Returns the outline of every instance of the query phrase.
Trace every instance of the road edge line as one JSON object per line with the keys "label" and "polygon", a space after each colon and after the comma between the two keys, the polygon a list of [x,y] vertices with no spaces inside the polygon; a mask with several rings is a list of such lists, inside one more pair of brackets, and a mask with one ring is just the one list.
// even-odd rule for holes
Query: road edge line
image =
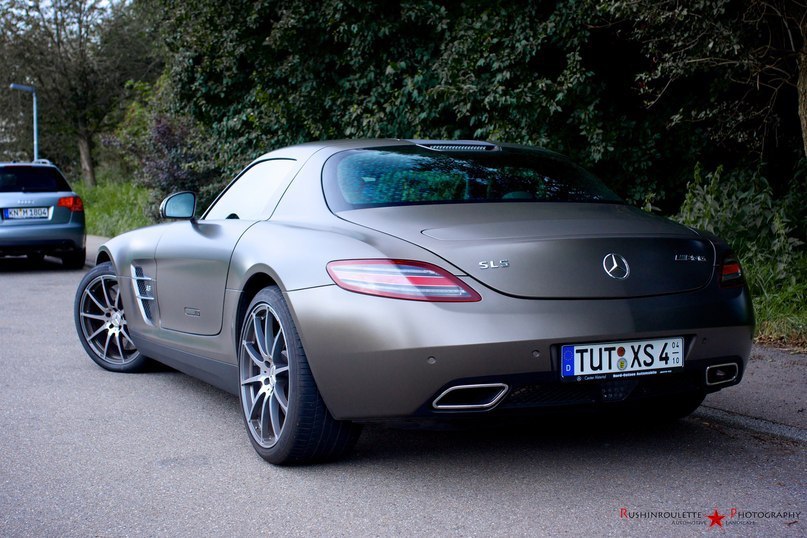
{"label": "road edge line", "polygon": [[700,406],[693,415],[695,417],[703,418],[723,423],[743,429],[771,435],[802,443],[807,443],[807,430],[792,426],[782,424],[759,418],[729,412],[721,409],[708,406]]}

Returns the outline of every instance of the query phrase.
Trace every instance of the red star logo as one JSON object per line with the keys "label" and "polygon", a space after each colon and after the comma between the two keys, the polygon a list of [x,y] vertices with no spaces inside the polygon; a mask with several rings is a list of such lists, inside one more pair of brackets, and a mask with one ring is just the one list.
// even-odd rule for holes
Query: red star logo
{"label": "red star logo", "polygon": [[716,508],[713,514],[706,516],[711,522],[709,526],[711,528],[713,526],[723,527],[722,520],[727,516],[721,515],[718,512]]}

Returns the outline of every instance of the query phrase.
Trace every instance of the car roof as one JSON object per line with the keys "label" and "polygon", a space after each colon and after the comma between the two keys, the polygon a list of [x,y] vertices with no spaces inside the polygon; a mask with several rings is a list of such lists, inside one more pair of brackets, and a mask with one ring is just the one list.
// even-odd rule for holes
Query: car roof
{"label": "car roof", "polygon": [[452,152],[457,151],[478,151],[483,148],[490,151],[501,150],[525,150],[536,151],[557,157],[566,159],[566,157],[553,151],[538,147],[484,140],[472,140],[464,139],[456,140],[422,139],[379,138],[375,139],[350,139],[317,141],[304,143],[277,149],[264,154],[253,161],[254,162],[275,158],[290,158],[303,160],[322,150],[327,150],[332,153],[353,149],[364,149],[376,147],[405,146],[417,146],[438,151]]}
{"label": "car roof", "polygon": [[300,160],[304,160],[321,150],[327,149],[332,152],[336,152],[348,149],[354,149],[378,146],[403,145],[409,144],[408,142],[398,139],[347,139],[345,140],[329,140],[308,142],[276,149],[260,156],[254,162],[275,158],[292,158]]}
{"label": "car roof", "polygon": [[54,164],[48,161],[42,160],[32,162],[20,161],[0,162],[0,167],[9,167],[13,166],[16,167],[49,168],[53,168],[59,170]]}

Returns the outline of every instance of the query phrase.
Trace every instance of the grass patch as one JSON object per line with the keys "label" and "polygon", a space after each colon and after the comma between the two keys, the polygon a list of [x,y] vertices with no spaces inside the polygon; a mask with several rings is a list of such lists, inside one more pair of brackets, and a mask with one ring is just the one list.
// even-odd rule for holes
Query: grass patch
{"label": "grass patch", "polygon": [[133,229],[149,225],[154,223],[149,214],[151,199],[149,190],[143,187],[137,186],[128,181],[112,181],[108,179],[101,178],[96,186],[90,188],[78,183],[74,185],[74,189],[84,202],[87,234],[111,237]]}
{"label": "grass patch", "polygon": [[793,260],[795,264],[792,277],[783,279],[774,263],[747,266],[745,271],[752,295],[757,325],[757,340],[762,343],[791,348],[802,352],[807,351],[807,253],[802,253]]}

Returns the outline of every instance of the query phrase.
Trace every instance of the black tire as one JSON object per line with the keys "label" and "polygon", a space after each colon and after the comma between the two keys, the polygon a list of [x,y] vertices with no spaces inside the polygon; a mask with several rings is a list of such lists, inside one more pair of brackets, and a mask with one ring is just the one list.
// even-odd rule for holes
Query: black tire
{"label": "black tire", "polygon": [[136,348],[129,335],[117,278],[111,263],[101,263],[89,271],[82,279],[77,290],[74,303],[74,321],[80,342],[91,359],[103,368],[112,371],[126,373],[140,371],[147,360]]}
{"label": "black tire", "polygon": [[62,255],[61,257],[63,265],[66,269],[80,269],[85,266],[86,258],[86,249],[82,249],[79,251],[72,252]]}
{"label": "black tire", "polygon": [[325,406],[309,367],[303,347],[283,296],[278,287],[270,286],[260,291],[251,302],[244,317],[238,353],[239,369],[239,398],[246,430],[254,449],[263,459],[277,465],[298,464],[335,460],[344,457],[354,446],[360,433],[360,426],[349,422],[335,420]]}

